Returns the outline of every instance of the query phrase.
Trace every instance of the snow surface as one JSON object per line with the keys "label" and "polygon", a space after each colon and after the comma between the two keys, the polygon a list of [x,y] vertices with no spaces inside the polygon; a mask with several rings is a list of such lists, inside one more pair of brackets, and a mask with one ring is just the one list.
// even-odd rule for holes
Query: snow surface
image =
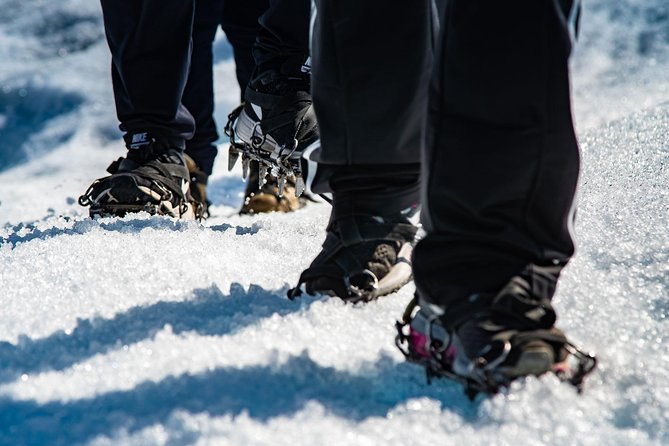
{"label": "snow surface", "polygon": [[[292,215],[236,216],[244,187],[238,171],[227,173],[221,156],[210,184],[213,217],[204,224],[139,215],[121,219],[90,220],[75,200],[122,150],[109,83],[109,60],[97,2],[86,0],[0,0],[0,335],[0,445],[210,445],[379,445],[477,444],[484,445],[669,445],[669,232],[669,105],[669,7],[664,0],[592,0],[586,3],[581,40],[573,61],[575,112],[584,156],[577,229],[579,252],[565,273],[555,300],[562,326],[576,342],[598,353],[601,365],[581,396],[551,376],[517,383],[508,394],[469,402],[458,385],[444,381],[427,386],[421,369],[405,363],[393,344],[394,324],[413,292],[412,286],[366,306],[352,306],[333,299],[288,301],[284,293],[319,250],[329,209],[317,203]],[[220,126],[238,96],[229,46],[221,34],[216,42],[217,116]]]}

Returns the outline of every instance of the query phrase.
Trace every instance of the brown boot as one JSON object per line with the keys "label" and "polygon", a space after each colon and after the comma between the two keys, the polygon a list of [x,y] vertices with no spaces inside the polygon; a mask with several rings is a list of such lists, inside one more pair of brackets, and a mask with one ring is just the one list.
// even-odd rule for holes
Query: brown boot
{"label": "brown boot", "polygon": [[239,214],[254,214],[272,212],[292,212],[305,206],[307,201],[304,197],[295,197],[295,184],[293,180],[288,180],[284,188],[283,196],[279,196],[278,185],[276,179],[268,175],[264,184],[261,188],[258,186],[259,172],[258,163],[254,161],[250,165],[245,194],[245,199]]}
{"label": "brown boot", "polygon": [[147,212],[153,215],[163,215],[183,219],[196,219],[194,206],[189,191],[189,173],[186,166],[183,154],[179,148],[171,146],[169,141],[156,139],[146,133],[139,133],[135,135],[125,135],[130,140],[138,136],[144,141],[143,146],[128,151],[126,158],[119,158],[106,169],[110,175],[95,180],[79,199],[79,205],[89,208],[90,217],[103,216],[124,216],[131,213]]}
{"label": "brown boot", "polygon": [[208,175],[200,169],[193,159],[189,156],[185,154],[186,165],[189,173],[190,189],[190,195],[194,203],[196,218],[201,219],[205,219],[210,216],[208,208],[210,204],[206,196],[206,190]]}

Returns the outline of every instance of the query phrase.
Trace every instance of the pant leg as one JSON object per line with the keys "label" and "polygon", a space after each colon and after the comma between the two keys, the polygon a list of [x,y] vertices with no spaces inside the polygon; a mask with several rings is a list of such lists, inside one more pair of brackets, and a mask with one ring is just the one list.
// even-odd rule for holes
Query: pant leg
{"label": "pant leg", "polygon": [[306,62],[309,55],[309,29],[311,5],[310,0],[269,0],[269,6],[260,18],[260,28],[253,51],[254,57],[259,73],[274,68],[281,70],[288,75],[301,73],[301,67]]}
{"label": "pant leg", "polygon": [[253,55],[253,47],[261,28],[259,21],[260,16],[269,9],[269,0],[224,0],[222,13],[221,26],[233,48],[237,77],[243,101],[244,90],[249,82],[255,66]]}
{"label": "pant leg", "polygon": [[112,56],[112,78],[118,118],[121,123],[121,130],[131,133],[148,131],[180,145],[193,134],[194,120],[181,101],[188,74],[191,48],[191,33],[195,0],[101,0],[105,29]]}
{"label": "pant leg", "polygon": [[312,87],[315,107],[321,132],[322,150],[318,159],[319,163],[339,165],[410,164],[420,163],[420,150],[424,140],[427,105],[427,95],[432,63],[432,47],[434,28],[431,1],[367,0],[363,2],[355,0],[316,0],[317,14],[313,36]]}
{"label": "pant leg", "polygon": [[317,0],[312,43],[312,92],[321,134],[321,150],[317,157],[318,167],[312,188],[316,192],[333,191],[335,200],[334,216],[343,208],[353,209],[354,213],[380,215],[395,213],[417,204],[419,192],[420,153],[424,140],[427,109],[427,93],[431,71],[435,28],[433,3],[428,0],[409,2],[381,0]]}
{"label": "pant leg", "polygon": [[212,51],[213,43],[219,23],[222,7],[222,0],[197,0],[195,8],[192,37],[193,43],[191,66],[182,101],[184,106],[189,110],[195,121],[195,132],[192,138],[186,142],[186,152],[204,172],[209,175],[212,173],[214,161],[217,154],[217,148],[215,144],[219,137],[214,116],[213,59]]}
{"label": "pant leg", "polygon": [[253,45],[260,28],[258,18],[267,7],[267,0],[248,0],[243,3],[238,1],[210,0],[197,0],[193,30],[193,50],[190,73],[183,98],[183,103],[193,116],[196,124],[195,135],[186,144],[186,152],[208,176],[212,173],[214,161],[218,151],[215,143],[219,137],[214,116],[213,61],[212,50],[217,28],[220,22],[233,48],[238,81],[242,93],[255,66],[252,53]]}
{"label": "pant leg", "polygon": [[565,13],[572,2],[556,0],[518,0],[514,2],[495,2],[480,0],[449,0],[442,26],[442,34],[431,91],[428,140],[424,163],[424,190],[422,219],[428,235],[417,245],[413,259],[415,283],[424,298],[443,305],[465,298],[472,292],[496,290],[527,265],[565,265],[574,251],[570,228],[573,215],[572,208],[579,170],[579,154],[571,117],[568,61],[571,45]]}

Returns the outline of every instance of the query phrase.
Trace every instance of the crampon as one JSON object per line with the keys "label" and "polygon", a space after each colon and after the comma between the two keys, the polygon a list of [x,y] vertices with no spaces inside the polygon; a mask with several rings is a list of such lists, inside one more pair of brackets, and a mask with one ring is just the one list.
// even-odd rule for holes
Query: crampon
{"label": "crampon", "polygon": [[300,197],[305,190],[305,183],[302,170],[301,159],[302,150],[298,150],[299,141],[295,139],[288,145],[280,145],[269,133],[264,133],[260,127],[260,122],[252,119],[246,111],[244,102],[229,114],[227,124],[224,131],[229,138],[230,142],[228,157],[228,170],[232,170],[241,156],[242,166],[242,175],[244,179],[248,178],[251,161],[257,161],[259,166],[258,187],[262,188],[269,173],[276,178],[279,197],[283,196],[284,190],[288,180],[292,180],[295,185],[295,197]]}
{"label": "crampon", "polygon": [[[478,394],[493,395],[508,387],[515,379],[530,375],[538,375],[550,371],[562,381],[573,385],[578,393],[582,392],[585,379],[596,368],[597,360],[594,354],[584,352],[566,339],[558,329],[532,332],[533,338],[546,343],[559,344],[562,351],[559,359],[546,369],[540,369],[541,373],[532,372],[532,350],[526,347],[525,356],[515,361],[525,361],[524,368],[510,372],[510,368],[506,367],[507,359],[514,355],[518,356],[510,341],[491,343],[489,348],[476,357],[467,359],[459,350],[457,335],[445,329],[441,324],[438,317],[421,311],[415,297],[405,311],[401,321],[396,322],[396,345],[408,361],[425,367],[428,384],[435,378],[446,378],[460,383],[464,388],[465,393],[472,401]],[[524,335],[520,333],[515,336]]]}
{"label": "crampon", "polygon": [[193,199],[189,191],[189,173],[182,156],[177,150],[165,149],[163,151],[142,159],[120,158],[112,163],[107,170],[110,175],[94,181],[79,199],[79,205],[89,208],[90,217],[124,216],[131,213],[146,212],[152,215],[163,215],[183,219],[202,218],[202,206]]}

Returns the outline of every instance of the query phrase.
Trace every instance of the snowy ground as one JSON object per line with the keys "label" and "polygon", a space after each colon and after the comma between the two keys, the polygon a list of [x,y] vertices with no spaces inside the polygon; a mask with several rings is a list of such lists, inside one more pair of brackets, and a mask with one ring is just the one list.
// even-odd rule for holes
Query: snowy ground
{"label": "snowy ground", "polygon": [[[669,320],[669,105],[669,8],[664,0],[587,1],[582,40],[574,59],[574,100],[584,159],[577,230],[579,252],[566,272],[555,300],[561,325],[575,341],[598,353],[601,365],[581,396],[551,377],[517,383],[509,394],[469,403],[455,383],[439,382],[427,387],[421,369],[405,363],[393,344],[394,324],[412,294],[412,286],[370,305],[355,307],[333,300],[289,302],[283,294],[319,249],[329,208],[319,203],[291,215],[236,217],[243,185],[238,172],[227,174],[221,157],[210,185],[214,216],[203,225],[141,215],[122,219],[89,220],[75,200],[121,151],[108,77],[108,53],[103,38],[98,3],[87,0],[0,0],[0,335],[0,445],[48,444],[135,445],[431,444],[626,445],[669,444]],[[216,44],[217,114],[220,124],[238,96],[229,49],[222,36]]]}

